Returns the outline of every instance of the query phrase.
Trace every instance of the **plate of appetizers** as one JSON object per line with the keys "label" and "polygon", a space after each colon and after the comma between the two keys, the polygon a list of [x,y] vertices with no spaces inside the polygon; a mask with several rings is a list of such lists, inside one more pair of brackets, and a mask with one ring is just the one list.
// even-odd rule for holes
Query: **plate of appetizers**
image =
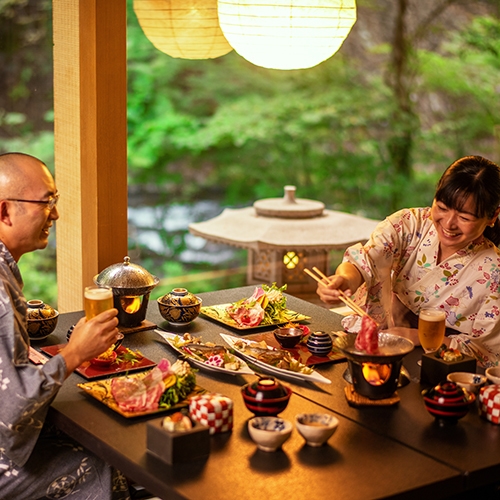
{"label": "plate of appetizers", "polygon": [[261,285],[255,288],[254,293],[249,297],[244,297],[236,302],[202,307],[200,312],[205,315],[214,320],[236,329],[241,330],[271,326],[275,326],[286,323],[293,322],[298,322],[309,319],[310,317],[288,309],[287,306],[287,297],[283,293],[287,286],[277,287],[274,282],[272,285]]}
{"label": "plate of appetizers", "polygon": [[240,324],[237,320],[232,318],[227,311],[228,307],[232,305],[231,303],[202,307],[200,313],[227,326],[240,330],[247,330],[284,324],[291,322],[298,322],[310,319],[310,316],[305,315],[288,309],[283,310],[281,318],[273,320],[270,318],[263,318],[261,322],[257,324]]}
{"label": "plate of appetizers", "polygon": [[166,360],[161,360],[156,367],[148,371],[100,380],[77,384],[79,388],[114,411],[127,418],[154,414],[177,409],[188,406],[190,397],[207,391],[196,384],[196,375],[185,361],[179,360],[172,365]]}
{"label": "plate of appetizers", "polygon": [[220,335],[223,339],[234,351],[248,362],[257,366],[267,372],[278,376],[282,376],[298,380],[303,380],[321,383],[330,384],[331,380],[321,375],[309,366],[307,366],[296,359],[287,350],[275,348],[266,344],[264,341],[258,342],[221,333]]}
{"label": "plate of appetizers", "polygon": [[200,337],[195,337],[188,333],[181,335],[156,329],[155,332],[161,336],[171,347],[185,358],[190,363],[201,369],[234,375],[249,374],[254,374],[254,371],[250,369],[245,361],[231,353],[228,348],[222,345],[217,345],[209,342],[203,343]]}
{"label": "plate of appetizers", "polygon": [[[108,363],[99,363],[96,358],[93,360],[85,362],[74,371],[89,381],[90,380],[131,372],[139,371],[154,367],[156,363],[146,357],[139,351],[131,350],[121,345],[114,349],[116,357]],[[42,351],[52,357],[59,353],[60,350],[68,344],[58,344],[40,348]]]}

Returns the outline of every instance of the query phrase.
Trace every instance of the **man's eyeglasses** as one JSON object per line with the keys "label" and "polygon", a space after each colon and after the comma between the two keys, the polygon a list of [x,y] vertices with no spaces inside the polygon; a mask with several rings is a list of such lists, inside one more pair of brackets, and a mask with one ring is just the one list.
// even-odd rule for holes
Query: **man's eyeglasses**
{"label": "man's eyeglasses", "polygon": [[50,196],[48,200],[36,200],[14,199],[7,199],[8,201],[12,201],[28,203],[33,203],[46,205],[49,209],[49,211],[52,211],[56,206],[58,202],[60,196],[59,193],[54,194],[56,195]]}

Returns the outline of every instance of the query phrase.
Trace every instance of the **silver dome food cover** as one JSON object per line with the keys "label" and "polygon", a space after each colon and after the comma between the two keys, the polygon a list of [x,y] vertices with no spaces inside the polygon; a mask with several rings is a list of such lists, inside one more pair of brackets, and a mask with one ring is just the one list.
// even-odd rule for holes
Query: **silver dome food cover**
{"label": "silver dome food cover", "polygon": [[93,278],[96,285],[103,286],[107,286],[112,289],[114,297],[114,305],[119,311],[118,317],[120,325],[127,327],[135,327],[141,324],[145,319],[150,293],[159,283],[159,278],[151,274],[141,266],[130,262],[130,258],[127,255],[122,263],[114,264],[106,268]]}

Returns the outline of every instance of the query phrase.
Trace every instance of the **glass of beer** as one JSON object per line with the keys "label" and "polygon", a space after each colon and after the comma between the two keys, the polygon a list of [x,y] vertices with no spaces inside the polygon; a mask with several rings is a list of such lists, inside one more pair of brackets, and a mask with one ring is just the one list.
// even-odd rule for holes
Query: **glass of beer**
{"label": "glass of beer", "polygon": [[100,286],[89,286],[84,288],[84,304],[86,319],[90,320],[98,314],[110,309],[114,306],[112,289],[110,287]]}
{"label": "glass of beer", "polygon": [[419,314],[418,327],[418,334],[421,345],[425,352],[426,353],[434,352],[442,345],[445,334],[445,325],[446,315],[443,310],[430,308],[426,308],[421,310]]}

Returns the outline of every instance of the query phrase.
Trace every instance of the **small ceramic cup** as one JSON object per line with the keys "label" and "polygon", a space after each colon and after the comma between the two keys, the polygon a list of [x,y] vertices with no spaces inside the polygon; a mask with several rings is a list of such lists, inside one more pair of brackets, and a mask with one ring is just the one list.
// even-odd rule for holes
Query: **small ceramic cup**
{"label": "small ceramic cup", "polygon": [[248,421],[248,429],[250,437],[257,445],[260,450],[268,452],[273,452],[280,448],[283,444],[291,435],[293,427],[291,422],[277,417],[271,417],[266,416],[262,417],[254,417]]}
{"label": "small ceramic cup", "polygon": [[304,413],[296,415],[295,423],[298,431],[306,441],[307,445],[315,447],[322,446],[334,433],[338,427],[339,421],[335,416],[325,413]]}
{"label": "small ceramic cup", "polygon": [[474,373],[464,372],[452,372],[447,375],[447,380],[455,383],[459,386],[475,394],[477,394],[482,386],[486,384],[487,380],[486,376]]}
{"label": "small ceramic cup", "polygon": [[491,367],[486,369],[485,373],[488,380],[494,384],[500,384],[500,367],[496,366],[498,367]]}

